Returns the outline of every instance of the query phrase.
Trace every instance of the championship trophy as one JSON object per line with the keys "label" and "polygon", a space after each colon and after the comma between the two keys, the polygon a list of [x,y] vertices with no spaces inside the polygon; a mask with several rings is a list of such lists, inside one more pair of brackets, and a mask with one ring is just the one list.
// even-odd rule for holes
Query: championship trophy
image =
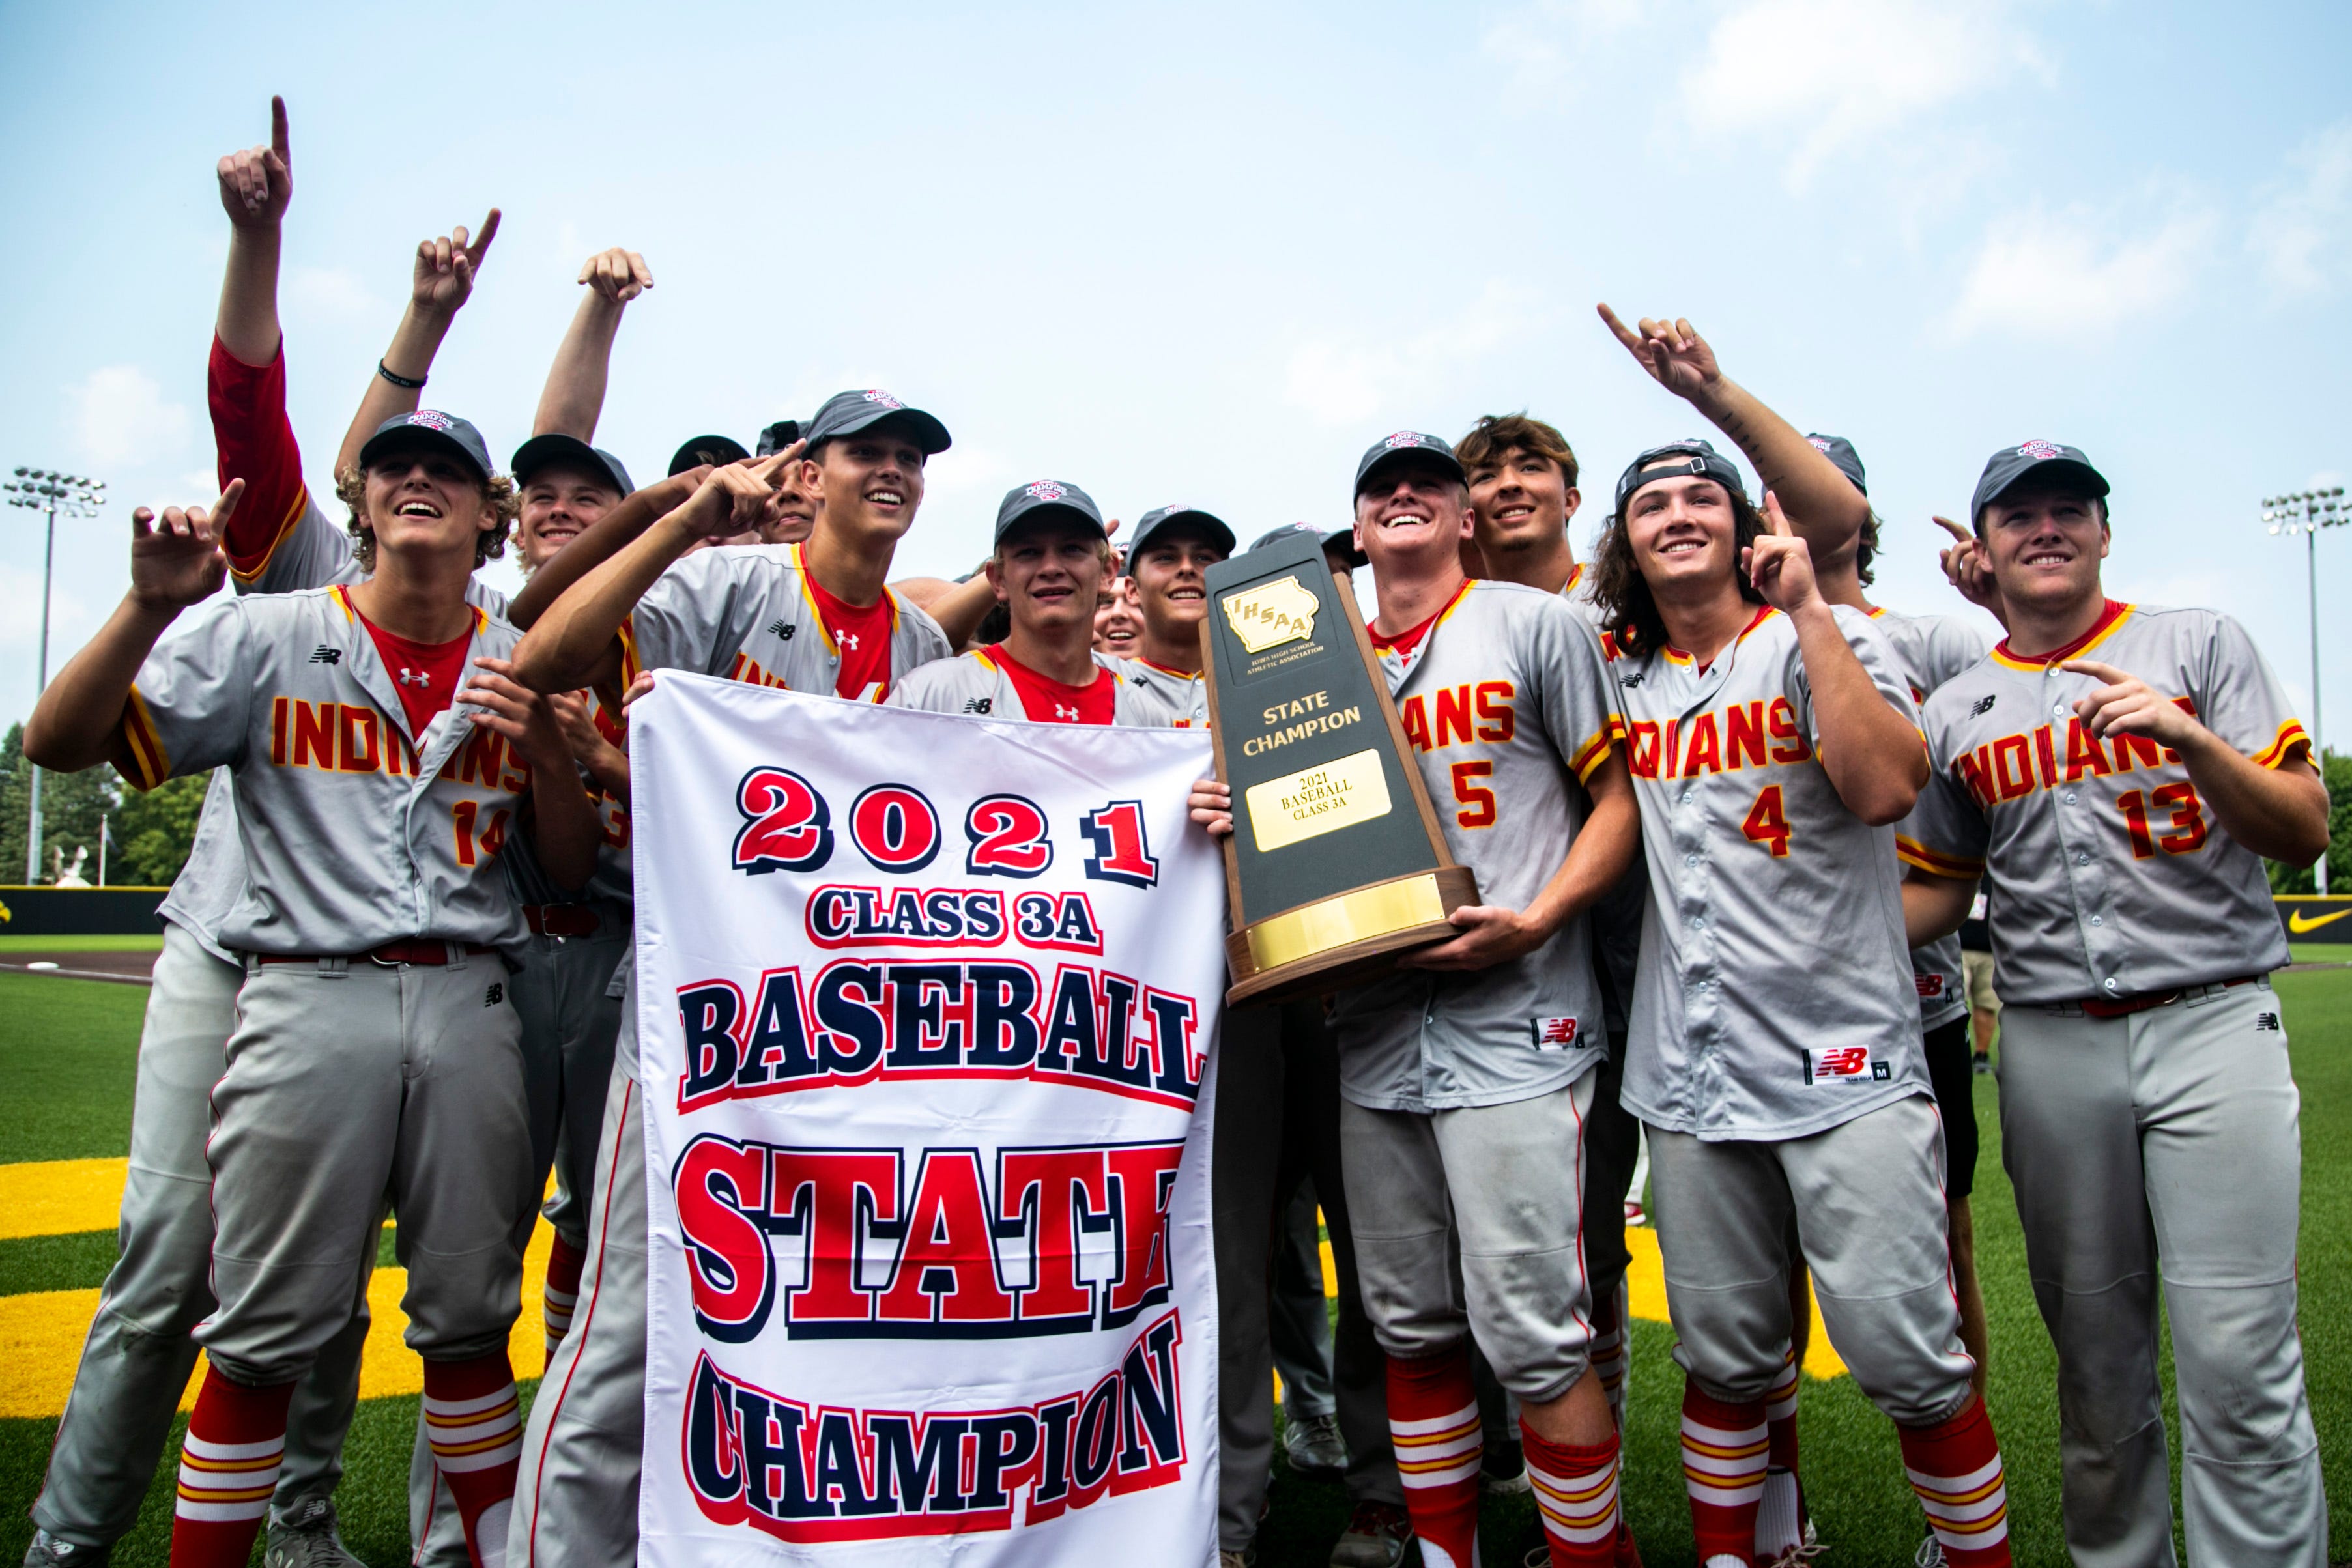
{"label": "championship trophy", "polygon": [[1334,577],[1314,536],[1302,532],[1212,566],[1206,575],[1210,610],[1202,629],[1216,775],[1232,788],[1234,831],[1223,842],[1233,931],[1227,939],[1232,1003],[1276,1000],[1365,982],[1391,968],[1401,953],[1452,937],[1451,912],[1478,900],[1473,873],[1454,862],[1352,595]]}

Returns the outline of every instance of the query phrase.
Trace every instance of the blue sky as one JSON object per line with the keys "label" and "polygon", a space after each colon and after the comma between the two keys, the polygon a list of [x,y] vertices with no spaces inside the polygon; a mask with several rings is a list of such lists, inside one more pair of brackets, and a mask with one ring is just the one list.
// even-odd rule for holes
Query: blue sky
{"label": "blue sky", "polygon": [[[0,5],[16,303],[0,319],[0,462],[79,469],[111,483],[100,518],[60,527],[53,668],[120,596],[131,505],[210,497],[203,367],[226,235],[210,171],[218,153],[266,138],[269,93],[289,99],[296,176],[283,294],[294,416],[315,486],[398,315],[415,241],[501,205],[507,222],[427,397],[479,423],[500,455],[520,441],[587,254],[615,242],[644,251],[658,282],[624,325],[601,441],[649,477],[688,434],[752,431],[845,386],[881,385],[941,415],[956,435],[900,559],[907,570],[960,571],[982,555],[1001,491],[1042,476],[1076,481],[1123,517],[1175,499],[1216,508],[1245,535],[1288,521],[1342,522],[1355,455],[1405,424],[1455,436],[1478,413],[1527,407],[1562,424],[1589,466],[1581,549],[1631,454],[1697,427],[1605,334],[1591,304],[1692,318],[1736,376],[1799,423],[1855,440],[1888,532],[1880,597],[1903,609],[1955,609],[1934,567],[1930,512],[1959,513],[1989,451],[2035,435],[2084,445],[2114,482],[2117,596],[2218,605],[2245,619],[2303,708],[2310,688],[2301,548],[2263,533],[2263,496],[2347,477],[2352,105],[2341,84],[2352,13],[2342,5],[1953,5],[1936,0],[1553,0],[1496,5],[810,7],[35,6]],[[29,706],[41,578],[37,518],[0,511],[0,719]],[[2330,737],[2352,744],[2352,619],[2322,612]],[[2351,528],[2321,541],[2322,604],[2352,585]]]}

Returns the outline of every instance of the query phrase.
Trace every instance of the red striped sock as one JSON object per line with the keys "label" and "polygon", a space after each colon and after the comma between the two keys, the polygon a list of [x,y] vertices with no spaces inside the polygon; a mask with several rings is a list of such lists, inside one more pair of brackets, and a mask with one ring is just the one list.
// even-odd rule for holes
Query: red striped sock
{"label": "red striped sock", "polygon": [[1467,1342],[1438,1354],[1410,1359],[1387,1356],[1387,1403],[1393,1448],[1412,1527],[1421,1541],[1424,1568],[1477,1568],[1476,1532],[1482,1437]]}
{"label": "red striped sock", "polygon": [[1713,1399],[1687,1380],[1682,1409],[1682,1452],[1697,1558],[1710,1568],[1720,1556],[1747,1568],[1753,1568],[1756,1517],[1762,1492],[1769,1448],[1763,1400],[1735,1404]]}
{"label": "red striped sock", "polygon": [[283,1458],[287,1417],[293,1383],[252,1388],[230,1381],[215,1366],[209,1366],[184,1437],[179,1470],[170,1554],[171,1568],[243,1568],[267,1515]]}
{"label": "red striped sock", "polygon": [[1620,1441],[1613,1435],[1605,1444],[1588,1447],[1551,1443],[1523,1423],[1521,1432],[1527,1471],[1545,1531],[1552,1568],[1611,1568],[1617,1562],[1622,1517],[1619,1496]]}
{"label": "red striped sock", "polygon": [[1959,1414],[1937,1426],[1922,1428],[1898,1427],[1906,1474],[1951,1568],[2006,1568],[2011,1560],[2008,1539],[2003,1469],[1992,1425],[1981,1399],[1974,1396]]}
{"label": "red striped sock", "polygon": [[542,1300],[542,1314],[547,1360],[551,1363],[571,1326],[585,1258],[584,1250],[559,1230],[555,1233],[546,1270]]}
{"label": "red striped sock", "polygon": [[476,1568],[502,1568],[522,1437],[518,1397],[506,1353],[500,1351],[463,1362],[425,1362],[424,1406],[433,1458],[458,1509],[470,1557]]}

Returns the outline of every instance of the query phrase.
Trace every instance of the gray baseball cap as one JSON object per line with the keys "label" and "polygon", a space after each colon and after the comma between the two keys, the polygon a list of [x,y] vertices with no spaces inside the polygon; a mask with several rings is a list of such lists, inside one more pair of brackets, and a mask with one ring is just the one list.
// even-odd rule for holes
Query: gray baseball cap
{"label": "gray baseball cap", "polygon": [[485,440],[470,422],[438,411],[421,409],[383,421],[361,449],[359,464],[364,470],[390,452],[406,447],[423,447],[440,450],[463,458],[486,482],[495,473]]}
{"label": "gray baseball cap", "polygon": [[635,490],[625,468],[615,455],[567,434],[547,433],[526,441],[513,455],[509,471],[518,484],[526,484],[536,472],[560,463],[569,463],[609,482],[624,498]]}
{"label": "gray baseball cap", "polygon": [[740,462],[751,455],[738,441],[723,434],[707,434],[689,438],[674,453],[667,470],[668,476],[674,476],[700,466],[716,466]]}
{"label": "gray baseball cap", "polygon": [[1867,493],[1864,465],[1853,445],[1845,438],[1810,433],[1805,439],[1827,457],[1866,498]]}
{"label": "gray baseball cap", "polygon": [[772,456],[802,438],[803,428],[799,420],[782,419],[763,427],[757,439],[756,455],[761,457]]}
{"label": "gray baseball cap", "polygon": [[1158,531],[1181,524],[1188,524],[1205,535],[1209,541],[1230,556],[1234,551],[1237,541],[1231,528],[1221,517],[1196,507],[1179,505],[1160,507],[1145,513],[1126,542],[1125,552],[1130,560]]}
{"label": "gray baseball cap", "polygon": [[880,389],[842,392],[828,399],[800,434],[813,449],[832,439],[862,431],[887,421],[896,421],[906,430],[927,456],[948,449],[952,442],[945,425],[933,415],[907,406],[900,399]]}
{"label": "gray baseball cap", "polygon": [[1989,457],[1973,496],[1970,511],[1971,520],[1980,517],[1984,509],[2032,474],[2048,480],[2072,481],[2092,497],[2103,498],[2109,494],[2109,484],[2077,447],[2036,439],[2000,450]]}
{"label": "gray baseball cap", "polygon": [[1370,446],[1361,457],[1356,474],[1353,494],[1360,495],[1379,472],[1411,461],[1439,469],[1455,481],[1466,484],[1466,476],[1449,444],[1438,436],[1405,429],[1391,434]]}
{"label": "gray baseball cap", "polygon": [[1327,553],[1334,553],[1347,559],[1352,569],[1368,565],[1368,558],[1355,548],[1352,527],[1328,530],[1318,529],[1302,523],[1280,526],[1252,541],[1249,549],[1255,550],[1295,537],[1315,539]]}
{"label": "gray baseball cap", "polygon": [[1692,438],[1651,448],[1639,455],[1623,471],[1616,486],[1614,515],[1622,520],[1628,499],[1643,486],[1662,479],[1697,475],[1717,480],[1735,494],[1745,497],[1746,492],[1738,466],[1702,438]]}
{"label": "gray baseball cap", "polygon": [[1036,519],[1041,513],[1060,513],[1074,517],[1089,525],[1098,534],[1108,537],[1101,513],[1089,496],[1074,485],[1054,480],[1040,480],[1008,491],[1000,506],[993,540],[999,545],[1028,521]]}

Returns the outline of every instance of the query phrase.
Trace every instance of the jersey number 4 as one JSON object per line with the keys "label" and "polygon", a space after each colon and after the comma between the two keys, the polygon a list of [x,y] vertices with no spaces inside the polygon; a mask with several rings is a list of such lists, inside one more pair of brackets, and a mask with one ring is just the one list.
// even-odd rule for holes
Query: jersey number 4
{"label": "jersey number 4", "polygon": [[1761,789],[1742,823],[1742,832],[1748,840],[1766,846],[1775,858],[1786,858],[1789,854],[1792,831],[1785,817],[1781,786],[1774,784]]}
{"label": "jersey number 4", "polygon": [[[2116,805],[2125,821],[2136,860],[2152,858],[2159,850],[2168,854],[2185,854],[2203,847],[2209,831],[2194,786],[2184,781],[2158,788],[2143,798],[2142,790],[2131,790],[2116,798]],[[2169,831],[2157,836],[2151,830],[2149,807],[2170,810]]]}
{"label": "jersey number 4", "polygon": [[470,868],[497,855],[504,842],[509,813],[505,810],[497,810],[490,813],[486,826],[480,828],[478,838],[478,802],[467,800],[455,803],[452,808],[457,862],[462,868]]}

